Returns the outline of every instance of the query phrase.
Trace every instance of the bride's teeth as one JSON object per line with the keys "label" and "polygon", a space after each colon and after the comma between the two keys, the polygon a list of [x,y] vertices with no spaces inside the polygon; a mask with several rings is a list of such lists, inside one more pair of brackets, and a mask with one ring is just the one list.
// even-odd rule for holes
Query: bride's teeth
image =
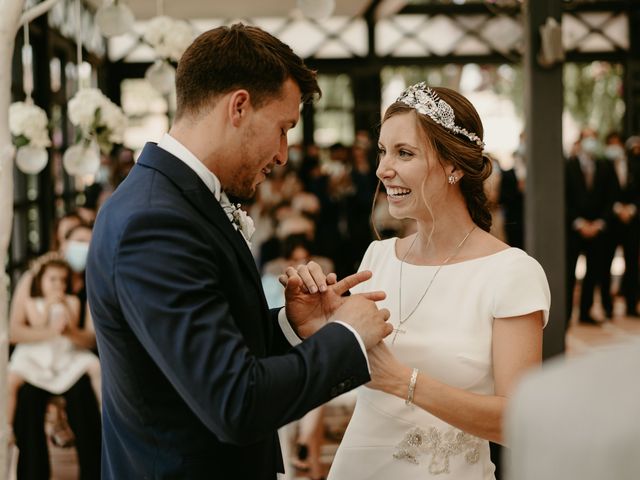
{"label": "bride's teeth", "polygon": [[388,195],[393,196],[402,196],[411,193],[410,189],[392,187],[391,188],[387,188],[387,191]]}

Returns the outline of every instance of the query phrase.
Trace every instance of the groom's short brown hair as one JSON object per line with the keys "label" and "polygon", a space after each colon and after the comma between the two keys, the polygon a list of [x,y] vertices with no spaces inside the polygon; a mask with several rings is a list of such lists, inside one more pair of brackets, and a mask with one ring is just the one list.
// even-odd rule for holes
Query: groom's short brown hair
{"label": "groom's short brown hair", "polygon": [[289,78],[295,81],[300,88],[302,96],[301,101],[308,101],[320,93],[315,71],[309,69],[290,47],[268,33],[259,28],[238,23],[228,27],[219,27],[203,33],[189,46],[179,61],[176,76],[177,106],[176,119],[187,113],[197,115],[204,107],[210,107],[216,97],[239,88],[245,88],[251,96],[252,104],[257,108],[280,93],[283,83]]}

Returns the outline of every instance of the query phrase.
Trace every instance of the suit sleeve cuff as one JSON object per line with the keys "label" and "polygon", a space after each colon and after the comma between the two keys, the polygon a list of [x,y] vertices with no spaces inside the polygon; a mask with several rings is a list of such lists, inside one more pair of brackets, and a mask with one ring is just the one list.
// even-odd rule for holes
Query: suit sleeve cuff
{"label": "suit sleeve cuff", "polygon": [[[285,308],[282,308],[278,314],[278,322],[283,334],[292,347],[302,343],[302,339],[299,338],[295,332],[289,322],[285,312]],[[353,327],[346,323],[341,321],[335,321],[334,323],[340,324],[349,330],[355,337],[361,349],[367,365],[368,372],[371,373],[366,347],[361,337]]]}
{"label": "suit sleeve cuff", "polygon": [[285,308],[281,308],[280,312],[278,314],[278,322],[283,334],[291,346],[295,346],[303,342],[297,335],[290,324],[286,315]]}
{"label": "suit sleeve cuff", "polygon": [[366,348],[363,341],[361,337],[355,329],[348,324],[344,322],[340,321],[335,321],[333,322],[342,325],[352,332],[359,344],[366,362],[368,371],[370,374],[371,372]]}

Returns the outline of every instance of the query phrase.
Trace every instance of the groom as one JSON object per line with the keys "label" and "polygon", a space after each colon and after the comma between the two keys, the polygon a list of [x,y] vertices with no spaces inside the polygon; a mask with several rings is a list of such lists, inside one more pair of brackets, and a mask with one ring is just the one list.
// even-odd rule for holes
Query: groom
{"label": "groom", "polygon": [[299,119],[300,102],[320,92],[314,74],[290,48],[262,30],[238,24],[209,31],[198,37],[181,58],[176,75],[177,109],[175,123],[158,144],[148,143],[128,177],[102,208],[96,222],[87,268],[88,298],[95,323],[103,375],[103,479],[274,479],[284,468],[275,430],[333,397],[369,381],[366,351],[391,332],[387,310],[378,310],[373,301],[383,298],[382,293],[342,298],[340,294],[371,275],[363,272],[330,286],[310,278],[291,274],[286,289],[287,307],[269,312],[248,245],[248,224],[228,201],[226,193],[247,199],[275,166],[286,164],[288,131]]}

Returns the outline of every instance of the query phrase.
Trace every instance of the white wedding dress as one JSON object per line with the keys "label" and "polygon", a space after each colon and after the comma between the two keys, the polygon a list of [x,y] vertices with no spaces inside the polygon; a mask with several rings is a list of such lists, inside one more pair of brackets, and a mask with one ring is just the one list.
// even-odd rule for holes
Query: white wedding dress
{"label": "white wedding dress", "polygon": [[[494,318],[512,317],[542,310],[547,322],[550,300],[550,293],[545,274],[538,263],[521,250],[510,248],[489,256],[443,266],[415,312],[400,328],[405,331],[391,344],[393,334],[384,340],[400,361],[449,385],[479,394],[492,395],[494,391],[492,368],[492,326]],[[456,480],[493,480],[495,467],[490,459],[488,442],[453,427],[417,406],[406,406],[404,399],[362,386],[358,390],[355,411],[335,458],[329,476],[329,480],[407,480],[437,478]],[[390,309],[393,327],[398,327],[400,261],[395,254],[396,238],[372,243],[365,254],[360,268],[373,271],[373,278],[353,289],[353,294],[363,291],[384,290],[388,298],[378,303],[379,307]],[[403,267],[402,290],[403,312],[412,312],[438,268],[434,266],[419,266],[405,263]]]}

